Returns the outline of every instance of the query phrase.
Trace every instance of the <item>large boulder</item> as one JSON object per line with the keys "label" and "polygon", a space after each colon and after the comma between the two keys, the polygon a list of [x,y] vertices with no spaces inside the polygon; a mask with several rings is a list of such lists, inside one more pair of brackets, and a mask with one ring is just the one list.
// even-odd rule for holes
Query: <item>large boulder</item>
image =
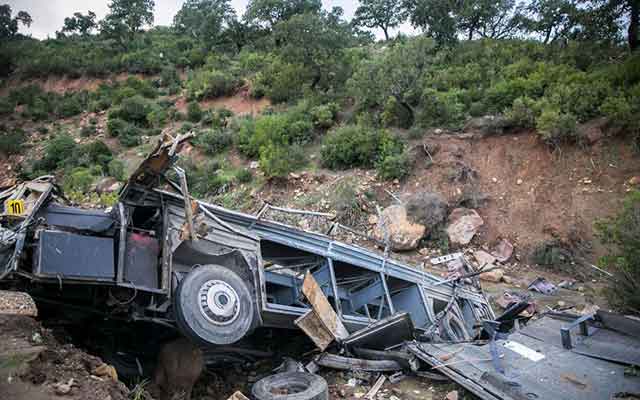
{"label": "large boulder", "polygon": [[447,214],[447,204],[440,195],[429,192],[419,192],[407,198],[406,205],[407,215],[411,221],[425,226],[427,230],[426,234],[435,227],[445,221]]}
{"label": "large boulder", "polygon": [[95,191],[100,194],[105,193],[111,193],[119,191],[123,184],[119,182],[115,178],[111,177],[104,177],[96,184]]}
{"label": "large boulder", "polygon": [[388,234],[389,243],[391,250],[399,251],[412,250],[416,248],[419,242],[424,236],[427,228],[422,224],[411,222],[408,217],[406,208],[401,205],[392,205],[383,211],[379,220],[373,231],[374,238],[384,243],[386,239],[385,230]]}
{"label": "large boulder", "polygon": [[449,216],[449,223],[446,229],[450,243],[457,245],[467,245],[473,238],[479,228],[483,225],[484,221],[476,211],[472,209],[462,208],[455,208]]}

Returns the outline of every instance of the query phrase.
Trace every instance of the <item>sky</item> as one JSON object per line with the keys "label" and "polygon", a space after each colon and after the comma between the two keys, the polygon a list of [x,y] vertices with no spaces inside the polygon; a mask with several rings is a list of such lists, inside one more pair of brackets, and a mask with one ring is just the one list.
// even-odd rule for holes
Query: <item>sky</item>
{"label": "sky", "polygon": [[[20,33],[31,35],[35,38],[42,39],[49,37],[55,37],[55,31],[60,30],[65,18],[79,11],[85,14],[90,10],[96,13],[98,20],[103,18],[108,10],[108,0],[0,0],[1,3],[10,5],[14,14],[20,11],[26,11],[31,15],[33,22],[30,28],[20,27]],[[154,25],[171,25],[174,16],[180,8],[184,0],[155,0]],[[343,7],[345,18],[351,19],[358,5],[357,0],[323,0],[324,8],[328,10],[335,6]],[[248,0],[230,0],[238,15],[243,15]],[[399,29],[404,32],[411,32],[411,27],[404,26]],[[382,31],[373,30],[377,37],[382,38]]]}

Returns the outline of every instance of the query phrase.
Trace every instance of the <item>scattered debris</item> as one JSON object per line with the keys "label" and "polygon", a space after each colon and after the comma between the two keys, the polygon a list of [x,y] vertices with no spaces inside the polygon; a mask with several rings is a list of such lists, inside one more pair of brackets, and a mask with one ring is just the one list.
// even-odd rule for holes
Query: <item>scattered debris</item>
{"label": "scattered debris", "polygon": [[51,385],[57,395],[67,395],[69,394],[76,383],[74,378],[70,378],[67,382],[57,382]]}
{"label": "scattered debris", "polygon": [[504,275],[504,270],[501,269],[494,266],[490,266],[489,268],[493,267],[495,269],[489,270],[491,271],[481,273],[479,276],[481,280],[497,283],[501,281]]}
{"label": "scattered debris", "polygon": [[328,385],[324,378],[314,374],[303,372],[285,372],[265,377],[254,384],[251,389],[253,398],[257,400],[328,400]]}
{"label": "scattered debris", "polygon": [[227,400],[249,400],[242,392],[238,391],[237,391],[233,393]]}
{"label": "scattered debris", "polygon": [[364,398],[369,400],[373,400],[382,386],[385,382],[387,377],[383,374],[381,374],[374,384],[370,389],[365,395]]}
{"label": "scattered debris", "polygon": [[558,289],[555,285],[548,281],[543,277],[538,277],[528,285],[528,289],[534,291],[547,295],[552,295],[556,293]]}

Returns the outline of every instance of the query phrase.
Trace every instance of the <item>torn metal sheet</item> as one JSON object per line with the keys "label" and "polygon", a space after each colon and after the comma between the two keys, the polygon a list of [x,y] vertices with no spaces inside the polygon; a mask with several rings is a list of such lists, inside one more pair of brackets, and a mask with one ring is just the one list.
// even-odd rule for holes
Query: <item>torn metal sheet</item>
{"label": "torn metal sheet", "polygon": [[[471,343],[447,344],[409,343],[407,348],[420,359],[460,384],[483,400],[519,400],[523,399],[586,400],[611,399],[617,392],[640,393],[640,377],[625,376],[625,365],[583,355],[563,348],[559,331],[567,322],[549,317],[545,317],[532,323],[521,331],[511,334],[507,340],[497,340],[495,344],[500,361],[505,370],[504,374],[497,372],[494,365],[490,344],[478,345]],[[459,351],[451,361],[443,362],[440,358],[455,351]],[[640,338],[635,338],[637,349],[640,344]]]}
{"label": "torn metal sheet", "polygon": [[402,366],[398,362],[391,360],[368,360],[356,358],[346,357],[328,353],[321,353],[314,361],[317,365],[328,368],[340,370],[362,371],[375,372],[386,372],[402,370]]}
{"label": "torn metal sheet", "polygon": [[415,328],[408,313],[397,313],[386,318],[375,322],[367,327],[355,332],[343,341],[344,345],[348,346],[382,350],[414,338]]}

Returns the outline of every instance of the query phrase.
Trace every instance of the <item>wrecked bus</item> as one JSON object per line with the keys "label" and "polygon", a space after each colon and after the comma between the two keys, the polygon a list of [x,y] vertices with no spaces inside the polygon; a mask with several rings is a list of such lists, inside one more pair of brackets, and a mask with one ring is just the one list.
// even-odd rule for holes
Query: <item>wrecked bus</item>
{"label": "wrecked bus", "polygon": [[258,327],[295,328],[294,321],[309,311],[310,305],[301,292],[305,273],[311,274],[348,331],[352,332],[399,313],[408,313],[417,336],[425,334],[453,341],[465,341],[475,337],[483,320],[495,319],[492,309],[479,289],[450,282],[371,251],[335,240],[330,236],[304,231],[256,216],[233,211],[189,197],[184,171],[174,166],[179,150],[191,135],[173,137],[166,135],[133,173],[120,193],[118,203],[106,210],[87,209],[70,206],[51,176],[19,184],[0,193],[2,205],[18,204],[17,210],[6,207],[1,216],[0,239],[0,285],[30,292],[36,300],[54,302],[63,306],[83,306],[101,312],[106,316],[173,326],[185,335],[203,344],[224,345],[237,342]]}

